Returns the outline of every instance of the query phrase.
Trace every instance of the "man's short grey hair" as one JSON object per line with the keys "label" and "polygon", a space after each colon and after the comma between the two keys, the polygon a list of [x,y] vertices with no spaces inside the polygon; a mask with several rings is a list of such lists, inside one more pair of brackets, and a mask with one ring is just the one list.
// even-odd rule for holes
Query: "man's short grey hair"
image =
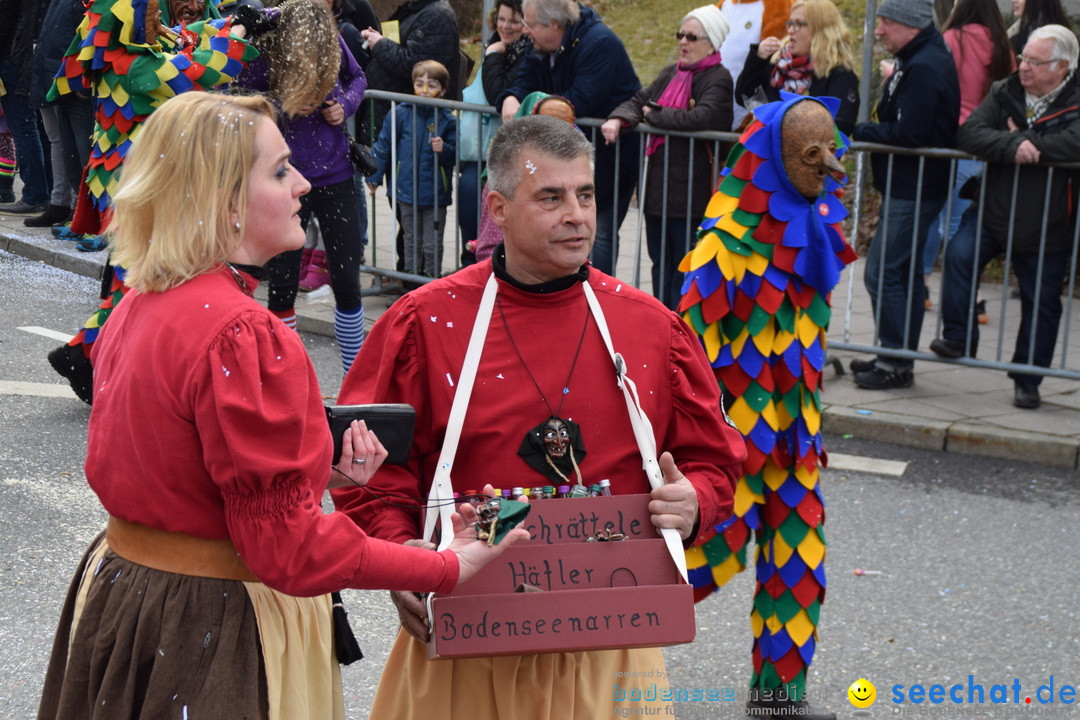
{"label": "man's short grey hair", "polygon": [[1076,70],[1080,53],[1080,44],[1072,30],[1061,25],[1052,24],[1039,27],[1032,32],[1028,39],[1029,43],[1036,40],[1051,39],[1053,44],[1052,60],[1064,60],[1068,62],[1068,69],[1072,71]]}
{"label": "man's short grey hair", "polygon": [[508,199],[514,199],[517,186],[522,178],[523,164],[529,153],[542,154],[562,160],[571,161],[583,156],[588,157],[591,167],[593,163],[593,146],[579,130],[563,120],[549,116],[533,115],[513,119],[503,124],[492,139],[488,159],[488,188]]}
{"label": "man's short grey hair", "polygon": [[523,14],[527,8],[532,8],[537,22],[543,25],[549,25],[554,23],[563,28],[577,22],[580,18],[580,7],[575,0],[523,0],[522,5]]}

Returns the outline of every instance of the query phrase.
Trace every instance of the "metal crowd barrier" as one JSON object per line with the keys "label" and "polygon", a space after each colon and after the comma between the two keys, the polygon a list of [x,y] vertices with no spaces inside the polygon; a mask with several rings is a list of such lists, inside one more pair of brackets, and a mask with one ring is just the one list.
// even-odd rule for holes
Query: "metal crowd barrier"
{"label": "metal crowd barrier", "polygon": [[[917,350],[881,348],[876,335],[855,327],[860,305],[871,306],[868,291],[863,287],[865,262],[856,262],[839,289],[845,297],[839,302],[834,294],[834,322],[829,334],[830,349],[877,354],[887,357],[951,363],[975,367],[1080,380],[1080,363],[1070,362],[1069,351],[1080,224],[1074,224],[1069,268],[1047,268],[1043,270],[1068,272],[1064,295],[1064,305],[1054,362],[1049,369],[1032,364],[1036,333],[1033,326],[1029,357],[1013,364],[1010,360],[1020,318],[1019,304],[1010,297],[1009,276],[1013,234],[1010,230],[1000,274],[1004,280],[998,287],[983,281],[988,306],[993,315],[993,324],[988,326],[997,340],[981,343],[980,357],[945,360],[926,349],[933,338],[941,336],[941,313],[927,313]],[[844,232],[851,244],[856,244],[856,230],[864,218],[870,184],[868,153],[889,154],[885,196],[881,198],[879,222],[888,225],[888,190],[892,182],[892,155],[919,155],[919,184],[920,188],[927,158],[947,159],[950,163],[950,193],[943,212],[946,231],[951,223],[957,161],[974,158],[958,151],[937,148],[913,149],[852,142],[847,158],[854,158],[853,180],[848,189],[853,200]],[[395,290],[385,282],[425,283],[432,278],[402,272],[395,268],[396,200],[390,203],[394,211],[388,216],[377,200],[369,202],[372,264],[362,268],[376,278],[375,287],[366,292],[383,293]],[[652,291],[650,257],[642,252],[645,221],[642,201],[629,210],[613,238],[614,275],[635,286]],[[676,132],[640,125],[621,135],[618,143],[635,142],[638,146],[637,191],[642,191],[647,169],[644,148],[650,133],[689,139],[691,164],[686,171],[692,178],[695,143],[709,143],[713,159],[713,188],[736,134],[721,132]],[[439,266],[444,274],[459,269],[463,240],[455,213],[473,212],[479,224],[481,197],[474,208],[459,207],[459,184],[454,181],[452,214],[448,214],[446,224],[454,230],[446,235]],[[389,122],[402,102],[448,108],[460,117],[465,112],[497,115],[493,107],[370,90],[365,97],[390,102]],[[924,283],[920,251],[925,239],[911,234],[912,261],[907,269],[907,291],[909,296]],[[604,119],[580,118],[577,125],[598,145],[604,142],[599,130]],[[667,217],[669,169],[666,152],[663,174],[663,217]],[[1049,181],[1056,173],[1080,170],[1080,163],[1046,166]],[[975,292],[969,299],[969,338],[975,318]],[[481,160],[460,161],[455,163],[455,176],[465,165],[474,164],[480,176]],[[1044,207],[1040,244],[1040,260],[1045,252],[1046,227]],[[438,178],[417,178],[414,172],[414,194],[420,182],[432,182],[437,190]],[[911,312],[905,316],[905,340],[910,339]],[[396,165],[396,136],[392,140],[391,168]],[[1036,282],[1035,298],[1046,277],[1041,271]],[[684,239],[686,249],[695,241],[689,229]],[[476,144],[482,148],[482,128],[478,122]],[[948,252],[950,237],[942,237],[942,253]],[[980,189],[978,208],[984,208],[984,189]],[[873,317],[874,328],[880,320],[880,305]],[[981,234],[982,216],[978,213],[976,231]],[[870,278],[880,289],[883,278]],[[688,197],[686,208],[678,209],[685,215],[691,205]],[[617,164],[621,155],[617,144],[615,156]],[[653,293],[663,298],[663,286]],[[661,267],[661,284],[668,268]],[[843,324],[837,329],[835,321],[843,317]],[[419,138],[414,126],[413,138]],[[617,207],[610,214],[617,217]],[[697,219],[687,225],[696,226]]]}

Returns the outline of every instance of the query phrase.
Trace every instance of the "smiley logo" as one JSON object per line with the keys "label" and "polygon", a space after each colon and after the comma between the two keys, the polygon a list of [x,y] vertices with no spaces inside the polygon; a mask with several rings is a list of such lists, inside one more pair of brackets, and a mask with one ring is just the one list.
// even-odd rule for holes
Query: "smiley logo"
{"label": "smiley logo", "polygon": [[876,689],[874,685],[864,678],[860,678],[849,687],[848,692],[849,701],[857,708],[867,708],[873,704],[876,699]]}

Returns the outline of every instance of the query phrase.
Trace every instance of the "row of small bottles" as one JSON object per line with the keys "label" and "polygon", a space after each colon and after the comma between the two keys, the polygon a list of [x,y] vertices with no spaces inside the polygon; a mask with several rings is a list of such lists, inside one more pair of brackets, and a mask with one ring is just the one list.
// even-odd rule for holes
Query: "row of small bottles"
{"label": "row of small bottles", "polygon": [[[530,488],[516,487],[509,489],[495,489],[495,497],[515,500],[523,495],[534,501],[545,499],[594,497],[601,496],[611,496],[610,479],[601,479],[598,484],[593,484],[587,487],[582,484],[551,486],[538,486]],[[455,499],[470,500],[475,498],[482,502],[486,499],[474,490],[466,490],[462,493],[454,493]]]}

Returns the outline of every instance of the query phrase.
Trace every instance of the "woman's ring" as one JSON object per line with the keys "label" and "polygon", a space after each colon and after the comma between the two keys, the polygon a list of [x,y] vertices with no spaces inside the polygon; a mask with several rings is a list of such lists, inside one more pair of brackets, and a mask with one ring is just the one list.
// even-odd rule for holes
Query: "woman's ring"
{"label": "woman's ring", "polygon": [[364,464],[367,460],[360,458],[355,458],[351,461],[355,464],[359,464],[360,465]]}

